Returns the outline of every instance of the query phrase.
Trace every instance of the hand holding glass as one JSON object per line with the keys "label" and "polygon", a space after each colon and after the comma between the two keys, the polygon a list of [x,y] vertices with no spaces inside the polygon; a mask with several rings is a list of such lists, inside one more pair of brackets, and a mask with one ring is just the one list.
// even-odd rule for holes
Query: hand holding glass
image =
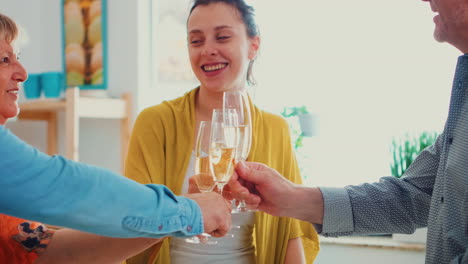
{"label": "hand holding glass", "polygon": [[[200,192],[211,192],[215,185],[214,178],[210,166],[209,152],[210,150],[210,143],[211,125],[209,121],[202,121],[200,123],[197,135],[195,147],[195,175],[194,175],[196,184]],[[196,236],[186,239],[186,242],[199,244],[198,243],[208,244],[212,245],[217,244],[218,241],[210,240],[211,235],[204,233],[200,235]]]}
{"label": "hand holding glass", "polygon": [[[249,101],[246,91],[234,90],[236,91],[229,91],[224,93],[223,100],[223,109],[235,109],[238,116],[238,132],[239,130],[238,139],[237,150],[235,158],[235,163],[242,161],[246,161],[250,151],[252,142],[252,121]],[[237,208],[232,212],[244,212],[248,211],[245,201],[241,200]]]}

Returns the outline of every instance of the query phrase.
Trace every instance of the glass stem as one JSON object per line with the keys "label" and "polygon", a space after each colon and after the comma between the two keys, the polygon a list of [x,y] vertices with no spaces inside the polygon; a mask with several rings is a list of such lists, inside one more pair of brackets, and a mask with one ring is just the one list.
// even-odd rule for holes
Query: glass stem
{"label": "glass stem", "polygon": [[241,200],[240,199],[238,208],[241,209],[246,209],[247,207],[246,202],[245,204],[245,200]]}
{"label": "glass stem", "polygon": [[222,195],[223,189],[225,185],[225,183],[221,183],[217,182],[216,184],[217,186],[218,192],[221,196]]}

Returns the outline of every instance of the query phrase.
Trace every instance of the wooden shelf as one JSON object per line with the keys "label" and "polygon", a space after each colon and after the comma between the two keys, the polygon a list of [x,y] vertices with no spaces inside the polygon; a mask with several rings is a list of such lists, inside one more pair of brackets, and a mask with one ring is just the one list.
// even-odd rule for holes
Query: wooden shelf
{"label": "wooden shelf", "polygon": [[20,120],[41,120],[47,122],[47,154],[52,155],[57,154],[57,113],[61,111],[65,112],[65,143],[66,157],[73,160],[78,161],[79,159],[78,151],[79,147],[79,118],[86,118],[120,119],[121,124],[121,162],[123,167],[128,145],[130,135],[131,105],[131,97],[128,93],[123,95],[122,98],[101,98],[79,97],[79,88],[67,88],[65,99],[58,100],[56,99],[43,99],[31,100],[20,103],[20,113],[17,118]]}

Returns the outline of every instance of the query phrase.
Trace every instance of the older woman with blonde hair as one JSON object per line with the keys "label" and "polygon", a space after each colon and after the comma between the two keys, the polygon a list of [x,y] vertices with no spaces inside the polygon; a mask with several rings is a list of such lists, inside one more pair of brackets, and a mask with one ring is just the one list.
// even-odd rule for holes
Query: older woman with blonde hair
{"label": "older woman with blonde hair", "polygon": [[[18,34],[17,26],[9,17],[0,14],[0,184],[0,263],[117,263],[157,242],[159,238],[166,236],[188,237],[205,231],[217,236],[223,235],[230,227],[230,209],[219,194],[176,196],[163,185],[142,185],[107,170],[67,160],[59,156],[51,157],[40,152],[18,139],[4,127],[6,121],[19,113],[18,98],[19,84],[27,79],[27,72],[18,60],[16,53],[12,45]],[[67,229],[62,229],[54,233],[40,223],[32,222],[23,219],[28,219],[99,234],[95,235]],[[166,225],[168,218],[172,220],[185,219],[173,225]],[[102,237],[101,235],[121,238]]]}

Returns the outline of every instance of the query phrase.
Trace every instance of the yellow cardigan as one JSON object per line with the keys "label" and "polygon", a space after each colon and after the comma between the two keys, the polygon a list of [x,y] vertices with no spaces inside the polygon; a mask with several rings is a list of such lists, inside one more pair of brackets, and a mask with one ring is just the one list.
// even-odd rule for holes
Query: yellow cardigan
{"label": "yellow cardigan", "polygon": [[[194,140],[195,116],[195,96],[199,87],[178,98],[146,109],[139,114],[133,129],[125,169],[125,176],[144,184],[154,183],[167,185],[175,194],[180,194],[188,165]],[[279,116],[259,110],[251,103],[253,126],[253,135],[251,151],[247,160],[264,163],[275,169],[290,180],[296,183],[302,182],[290,139],[289,128],[285,120]],[[256,212],[254,231],[254,240],[257,263],[283,263],[289,240],[301,236],[307,263],[312,263],[318,253],[319,247],[317,234],[311,224],[286,217],[276,217],[260,212]],[[170,263],[169,238],[164,241],[128,260],[128,264],[139,263]]]}

